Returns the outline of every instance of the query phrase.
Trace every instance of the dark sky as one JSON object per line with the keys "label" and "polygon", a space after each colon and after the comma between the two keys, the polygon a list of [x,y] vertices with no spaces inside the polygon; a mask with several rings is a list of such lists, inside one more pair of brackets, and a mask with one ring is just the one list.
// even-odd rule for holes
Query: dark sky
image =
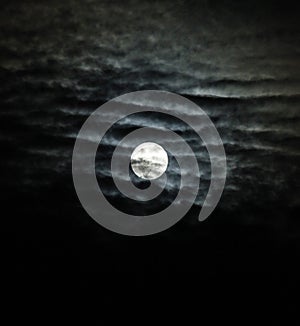
{"label": "dark sky", "polygon": [[[33,271],[50,273],[79,271],[84,272],[127,272],[139,274],[156,273],[164,277],[176,271],[198,272],[209,278],[218,275],[237,275],[239,280],[263,273],[278,280],[282,274],[298,268],[300,243],[299,203],[300,87],[300,41],[299,6],[292,2],[260,1],[68,1],[4,1],[0,15],[1,144],[2,204],[5,209],[3,219],[9,223],[3,232],[9,239],[8,259],[14,270],[24,273]],[[228,160],[228,178],[222,199],[217,209],[206,222],[198,223],[193,210],[174,227],[160,234],[144,238],[131,238],[115,234],[102,228],[88,216],[79,203],[73,187],[71,172],[72,150],[77,133],[88,115],[106,101],[124,93],[146,89],[168,90],[187,97],[202,107],[215,123],[223,140]]]}

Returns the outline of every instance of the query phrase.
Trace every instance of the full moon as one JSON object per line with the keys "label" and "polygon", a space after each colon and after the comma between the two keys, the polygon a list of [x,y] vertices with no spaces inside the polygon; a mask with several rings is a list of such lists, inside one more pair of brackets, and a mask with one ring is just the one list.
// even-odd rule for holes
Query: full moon
{"label": "full moon", "polygon": [[136,147],[133,152],[131,156],[131,166],[135,174],[142,179],[151,180],[159,178],[166,170],[168,165],[168,156],[165,150],[161,146],[156,143],[150,142],[145,142]]}

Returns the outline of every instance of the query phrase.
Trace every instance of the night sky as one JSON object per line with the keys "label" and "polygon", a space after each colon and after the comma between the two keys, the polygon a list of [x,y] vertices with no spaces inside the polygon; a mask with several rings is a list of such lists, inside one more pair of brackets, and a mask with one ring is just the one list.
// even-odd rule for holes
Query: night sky
{"label": "night sky", "polygon": [[[6,252],[9,267],[20,273],[97,273],[129,273],[145,283],[146,275],[157,275],[165,279],[177,272],[198,273],[198,279],[217,279],[219,283],[225,278],[236,279],[242,284],[246,280],[282,280],[283,275],[292,273],[295,281],[300,257],[299,182],[300,144],[300,10],[295,4],[287,2],[282,5],[275,1],[95,1],[13,1],[3,1],[0,17],[0,70],[1,90],[0,131],[2,184],[1,201],[5,226],[1,231],[8,244]],[[201,196],[187,215],[173,227],[156,235],[138,238],[124,236],[110,232],[91,219],[81,206],[74,189],[71,170],[72,152],[76,136],[88,115],[108,100],[128,92],[148,89],[169,91],[182,95],[199,105],[212,119],[222,138],[227,156],[228,174],[225,189],[219,205],[210,217],[203,223],[198,222],[196,213],[203,203]],[[209,164],[204,159],[204,189],[209,181]],[[126,122],[126,129],[143,122],[134,120]],[[118,201],[118,195],[111,193],[113,200]],[[76,284],[85,283],[83,275]],[[184,133],[176,124],[171,127]]]}

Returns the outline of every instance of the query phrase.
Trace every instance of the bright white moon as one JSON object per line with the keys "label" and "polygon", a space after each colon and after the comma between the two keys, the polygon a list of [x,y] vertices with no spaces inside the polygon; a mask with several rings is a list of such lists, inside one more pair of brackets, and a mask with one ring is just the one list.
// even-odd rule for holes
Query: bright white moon
{"label": "bright white moon", "polygon": [[143,179],[151,180],[159,178],[166,170],[168,165],[168,156],[165,150],[159,145],[155,143],[151,142],[145,142],[136,147],[133,152],[131,156],[131,165],[134,172],[137,176]]}

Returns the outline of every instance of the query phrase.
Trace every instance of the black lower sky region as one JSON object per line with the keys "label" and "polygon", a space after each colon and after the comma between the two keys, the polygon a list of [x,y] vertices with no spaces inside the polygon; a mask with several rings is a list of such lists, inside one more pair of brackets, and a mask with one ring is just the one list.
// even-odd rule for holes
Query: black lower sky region
{"label": "black lower sky region", "polygon": [[[300,256],[299,184],[300,142],[300,8],[294,3],[280,3],[276,1],[81,1],[77,0],[55,1],[4,1],[0,14],[0,60],[1,102],[0,117],[1,171],[3,220],[9,223],[1,231],[10,244],[5,254],[13,270],[22,273],[92,272],[110,274],[118,271],[135,275],[158,274],[165,277],[176,272],[196,272],[206,278],[235,274],[238,280],[259,279],[258,275],[278,279],[285,273],[297,273]],[[227,157],[227,178],[224,191],[218,206],[208,219],[200,224],[196,218],[210,179],[210,164],[204,153],[200,194],[189,213],[170,229],[148,237],[129,237],[106,230],[89,217],[79,202],[72,180],[72,153],[76,137],[83,123],[93,111],[110,99],[129,92],[147,90],[163,90],[180,94],[200,106],[213,121],[223,141]],[[144,120],[142,115],[138,120],[129,118],[102,146],[109,153],[122,133],[131,131]],[[159,198],[166,207],[178,187],[177,169],[169,172],[168,194]],[[164,123],[197,146],[200,153],[205,149],[179,123],[166,119]],[[112,202],[117,202],[119,194],[106,186],[106,191]],[[106,176],[97,160],[97,168]],[[186,115],[195,114],[187,110]]]}

